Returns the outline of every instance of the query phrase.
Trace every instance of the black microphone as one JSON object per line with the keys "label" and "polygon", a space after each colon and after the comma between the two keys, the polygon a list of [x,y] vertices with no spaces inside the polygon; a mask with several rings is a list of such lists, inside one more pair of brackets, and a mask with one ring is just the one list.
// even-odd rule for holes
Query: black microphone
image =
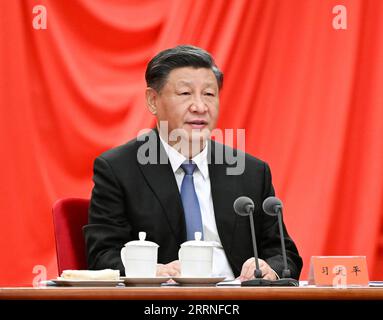
{"label": "black microphone", "polygon": [[282,218],[283,205],[281,200],[276,197],[270,196],[264,200],[262,207],[265,213],[271,216],[278,216],[278,221],[281,244],[282,253],[284,268],[282,272],[282,279],[275,280],[280,284],[277,285],[286,286],[299,286],[299,282],[296,280],[291,278],[291,273],[288,267],[286,254],[285,243]]}
{"label": "black microphone", "polygon": [[254,273],[254,275],[257,280],[261,280],[262,278],[262,272],[259,267],[258,256],[257,248],[256,239],[254,228],[253,214],[254,210],[254,203],[250,198],[243,196],[241,196],[235,200],[234,205],[233,203],[234,210],[238,215],[243,216],[249,216],[250,220],[251,232],[253,245],[254,255],[256,267]]}

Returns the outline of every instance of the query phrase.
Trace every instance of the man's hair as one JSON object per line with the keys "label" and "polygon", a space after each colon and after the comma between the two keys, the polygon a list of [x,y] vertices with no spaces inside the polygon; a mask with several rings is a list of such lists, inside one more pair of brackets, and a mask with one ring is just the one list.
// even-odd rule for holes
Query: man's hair
{"label": "man's hair", "polygon": [[182,45],[167,49],[160,52],[148,63],[145,75],[147,86],[152,88],[159,92],[165,84],[168,76],[171,71],[177,68],[187,67],[200,68],[207,68],[212,70],[217,80],[219,89],[221,89],[223,82],[223,74],[216,65],[211,55],[206,51],[198,47],[187,45]]}

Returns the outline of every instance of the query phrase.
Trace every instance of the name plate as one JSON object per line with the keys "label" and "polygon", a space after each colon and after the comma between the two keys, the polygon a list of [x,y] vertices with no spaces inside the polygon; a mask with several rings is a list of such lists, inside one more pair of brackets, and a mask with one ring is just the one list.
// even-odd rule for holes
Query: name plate
{"label": "name plate", "polygon": [[325,286],[344,287],[351,286],[369,286],[369,279],[366,258],[365,256],[312,256],[310,264],[309,278],[308,285]]}

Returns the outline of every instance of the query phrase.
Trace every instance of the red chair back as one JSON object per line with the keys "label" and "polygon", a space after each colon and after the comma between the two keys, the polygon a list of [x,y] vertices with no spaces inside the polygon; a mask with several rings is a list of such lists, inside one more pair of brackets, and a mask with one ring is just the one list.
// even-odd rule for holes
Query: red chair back
{"label": "red chair back", "polygon": [[62,271],[69,269],[80,270],[87,269],[87,263],[85,247],[85,243],[83,235],[82,227],[88,223],[88,216],[89,200],[87,199],[75,198],[67,198],[56,201],[53,207],[53,220],[55,235],[58,270],[60,276]]}

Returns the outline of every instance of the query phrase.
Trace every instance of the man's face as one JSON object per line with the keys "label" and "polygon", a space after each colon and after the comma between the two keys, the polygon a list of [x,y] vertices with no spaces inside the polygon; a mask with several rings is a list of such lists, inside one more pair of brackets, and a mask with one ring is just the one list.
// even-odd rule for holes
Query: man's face
{"label": "man's face", "polygon": [[207,68],[200,68],[184,67],[172,70],[169,74],[166,83],[159,93],[149,87],[147,90],[147,98],[149,109],[156,115],[158,123],[161,127],[161,122],[167,121],[169,136],[169,144],[174,144],[171,140],[172,131],[176,129],[183,129],[182,131],[187,134],[187,140],[192,141],[203,139],[205,141],[216,124],[218,116],[219,100],[219,90],[216,78],[212,70]]}

